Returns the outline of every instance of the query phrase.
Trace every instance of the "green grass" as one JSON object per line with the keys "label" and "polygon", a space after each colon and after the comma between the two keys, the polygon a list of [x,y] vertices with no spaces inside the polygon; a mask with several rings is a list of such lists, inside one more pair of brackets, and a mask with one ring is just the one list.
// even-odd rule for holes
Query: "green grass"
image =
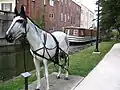
{"label": "green grass", "polygon": [[[99,44],[99,49],[101,53],[102,54],[96,55],[97,54],[93,54],[91,53],[95,50],[95,46],[90,47],[86,49],[82,50],[79,52],[70,56],[70,65],[69,70],[70,74],[76,75],[85,76],[95,67],[104,56],[111,48],[114,44],[116,42],[103,42]],[[20,76],[16,78],[0,84],[0,90],[19,90],[19,89],[24,87],[24,79]],[[33,82],[35,79],[36,81],[35,72],[34,70],[32,73],[32,75],[29,79],[29,83]],[[50,64],[49,66],[49,70],[50,74],[52,72],[57,70],[55,69],[53,64]],[[41,73],[41,77],[43,76]],[[42,74],[42,71],[41,72]]]}
{"label": "green grass", "polygon": [[70,57],[70,73],[75,75],[86,76],[99,62],[104,56],[111,48],[114,44],[116,42],[103,42],[99,44],[99,49],[101,53],[102,54],[93,54],[94,49],[95,51],[95,46],[90,47],[81,51],[80,52],[75,54]]}

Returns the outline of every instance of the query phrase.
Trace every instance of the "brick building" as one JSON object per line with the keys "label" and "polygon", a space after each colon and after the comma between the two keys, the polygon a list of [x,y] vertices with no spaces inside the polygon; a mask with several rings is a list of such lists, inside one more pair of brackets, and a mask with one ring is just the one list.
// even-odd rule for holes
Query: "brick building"
{"label": "brick building", "polygon": [[63,27],[70,26],[80,26],[81,12],[81,7],[71,0],[53,0],[55,1],[51,0],[46,0],[48,1],[46,5],[46,13],[47,11],[46,15],[46,19],[45,21],[46,25],[46,29],[49,30],[62,30]]}
{"label": "brick building", "polygon": [[43,0],[17,0],[16,4],[17,3],[18,10],[19,9],[21,5],[25,5],[26,6],[26,10],[29,17],[30,16],[32,19],[37,20],[39,19],[43,16],[41,15],[45,15],[45,27],[46,30],[62,30],[63,27],[70,26],[78,26],[76,27],[80,26],[81,12],[81,7],[71,0],[46,0],[45,5],[45,14],[44,13],[44,4]]}
{"label": "brick building", "polygon": [[[71,0],[1,0],[0,3],[0,9],[6,11],[14,11],[14,7],[17,6],[18,10],[20,10],[21,5],[25,5],[26,9],[27,15],[34,20],[41,20],[39,19],[44,20],[40,18],[43,18],[43,15],[45,15],[45,20],[44,18],[45,24],[45,29],[48,30],[62,30],[63,27],[70,26],[78,26],[76,27],[80,26],[81,12],[81,7],[77,4]],[[45,9],[44,8],[45,5]],[[44,12],[45,11],[45,14]]]}

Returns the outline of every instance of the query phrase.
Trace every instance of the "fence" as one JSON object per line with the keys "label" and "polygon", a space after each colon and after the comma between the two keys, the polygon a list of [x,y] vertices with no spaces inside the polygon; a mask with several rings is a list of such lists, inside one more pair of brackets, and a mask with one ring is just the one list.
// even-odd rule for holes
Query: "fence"
{"label": "fence", "polygon": [[[10,79],[15,76],[20,75],[21,72],[24,72],[24,51],[23,46],[22,46],[19,44],[18,43],[16,44],[13,43],[13,44],[8,43],[5,39],[5,33],[9,27],[9,26],[11,23],[14,16],[14,13],[13,12],[1,11],[0,9],[0,82],[6,81],[6,80]],[[28,44],[26,48],[25,55],[26,63],[27,71],[30,71],[34,69],[34,64],[32,58],[32,56],[29,51],[29,47]]]}
{"label": "fence", "polygon": [[5,35],[5,31],[6,32],[8,28],[11,23],[12,20],[14,16],[14,13],[12,12],[4,11],[0,10],[0,47],[2,45],[6,45],[7,43],[4,39]]}

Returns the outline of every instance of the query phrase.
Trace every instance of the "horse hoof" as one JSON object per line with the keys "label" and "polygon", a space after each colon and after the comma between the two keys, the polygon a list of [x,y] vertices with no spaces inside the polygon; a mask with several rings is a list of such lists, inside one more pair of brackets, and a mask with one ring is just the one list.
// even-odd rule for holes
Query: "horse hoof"
{"label": "horse hoof", "polygon": [[64,80],[69,80],[68,77],[65,77]]}
{"label": "horse hoof", "polygon": [[60,79],[60,76],[55,77],[58,79]]}
{"label": "horse hoof", "polygon": [[39,89],[34,89],[37,90],[41,90]]}

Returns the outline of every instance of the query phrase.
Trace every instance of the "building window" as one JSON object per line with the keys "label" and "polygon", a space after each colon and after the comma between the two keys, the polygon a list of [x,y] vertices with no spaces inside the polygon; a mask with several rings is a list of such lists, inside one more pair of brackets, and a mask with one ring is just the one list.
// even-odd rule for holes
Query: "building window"
{"label": "building window", "polygon": [[65,4],[67,4],[67,0],[65,0]]}
{"label": "building window", "polygon": [[68,14],[68,19],[69,21],[70,17]]}
{"label": "building window", "polygon": [[52,19],[54,19],[54,13],[50,14],[49,13],[49,17]]}
{"label": "building window", "polygon": [[61,21],[63,21],[63,13],[61,13]]}
{"label": "building window", "polygon": [[69,7],[71,3],[69,0]]}
{"label": "building window", "polygon": [[[35,2],[35,0],[32,0],[32,2]],[[18,1],[19,0],[17,0],[17,1]]]}
{"label": "building window", "polygon": [[74,30],[73,33],[74,36],[78,36],[78,30]]}
{"label": "building window", "polygon": [[83,30],[79,31],[81,32],[81,36],[85,35],[84,34]]}
{"label": "building window", "polygon": [[1,9],[4,11],[12,11],[12,3],[1,3]]}
{"label": "building window", "polygon": [[71,15],[71,24],[73,24],[72,17]]}
{"label": "building window", "polygon": [[54,6],[54,0],[50,0],[50,5],[53,6]]}
{"label": "building window", "polygon": [[66,14],[65,15],[65,23],[67,21]]}

